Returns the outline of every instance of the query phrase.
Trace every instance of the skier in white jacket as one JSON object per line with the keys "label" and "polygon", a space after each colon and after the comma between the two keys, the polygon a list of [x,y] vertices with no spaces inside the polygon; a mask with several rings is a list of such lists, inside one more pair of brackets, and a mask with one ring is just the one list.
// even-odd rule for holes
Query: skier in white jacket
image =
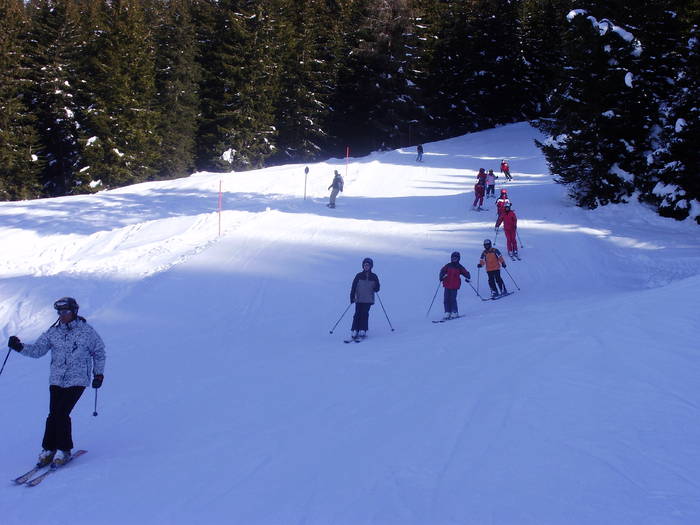
{"label": "skier in white jacket", "polygon": [[88,324],[84,318],[77,315],[79,307],[78,303],[72,297],[65,297],[54,302],[54,306],[59,316],[58,320],[32,344],[23,344],[17,336],[10,336],[7,346],[28,357],[39,358],[51,351],[50,379],[50,405],[38,465],[43,466],[52,462],[58,466],[70,460],[73,445],[70,413],[87,386],[98,388],[102,385],[106,355],[104,343],[95,330]]}

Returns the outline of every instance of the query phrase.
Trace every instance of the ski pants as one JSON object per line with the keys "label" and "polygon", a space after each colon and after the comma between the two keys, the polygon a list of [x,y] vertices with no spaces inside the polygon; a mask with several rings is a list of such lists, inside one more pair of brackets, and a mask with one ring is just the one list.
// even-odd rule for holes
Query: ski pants
{"label": "ski pants", "polygon": [[506,180],[512,180],[512,177],[509,170],[507,170],[503,172],[506,178]]}
{"label": "ski pants", "polygon": [[476,196],[473,203],[473,207],[477,207],[477,203],[480,208],[483,205],[484,197],[483,195],[479,195],[481,196]]}
{"label": "ski pants", "polygon": [[334,187],[331,192],[330,197],[330,203],[329,201],[330,206],[335,207],[335,204],[336,198],[339,192],[339,188],[336,188]]}
{"label": "ski pants", "polygon": [[86,387],[80,386],[74,386],[65,388],[54,385],[50,385],[50,408],[46,423],[42,446],[46,450],[71,450],[73,447],[71,422],[70,414],[75,405],[83,393]]}
{"label": "ski pants", "polygon": [[508,252],[518,252],[518,247],[516,235],[516,229],[506,229],[504,230],[507,242],[507,248]]}
{"label": "ski pants", "polygon": [[458,290],[454,289],[444,288],[444,309],[445,313],[451,313],[458,314],[457,295]]}
{"label": "ski pants", "polygon": [[487,185],[486,191],[486,195],[489,196],[495,197],[495,184],[493,185]]}
{"label": "ski pants", "polygon": [[353,317],[352,330],[368,330],[368,320],[370,307],[372,306],[372,303],[359,303],[355,302],[355,312]]}
{"label": "ski pants", "polygon": [[499,293],[499,290],[496,285],[500,288],[500,293],[506,292],[505,286],[500,274],[500,269],[488,271],[488,280],[490,288],[492,292]]}

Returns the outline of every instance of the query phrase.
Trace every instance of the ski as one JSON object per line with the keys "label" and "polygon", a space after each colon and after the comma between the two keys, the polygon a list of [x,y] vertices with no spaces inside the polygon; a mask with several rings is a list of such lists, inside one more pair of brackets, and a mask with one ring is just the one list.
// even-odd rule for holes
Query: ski
{"label": "ski", "polygon": [[86,450],[78,450],[73,454],[67,462],[62,465],[58,466],[52,463],[50,467],[47,471],[32,479],[26,482],[26,487],[34,487],[41,483],[47,477],[58,470],[74,460],[76,458],[86,453]]}
{"label": "ski", "polygon": [[482,298],[482,301],[498,300],[499,299],[505,297],[514,293],[515,292],[506,292],[508,293],[501,294],[494,297],[486,298]]}
{"label": "ski", "polygon": [[23,484],[33,477],[37,473],[43,469],[49,467],[49,465],[38,466],[38,465],[33,468],[24,474],[18,477],[13,480],[14,483],[19,485]]}
{"label": "ski", "polygon": [[439,324],[437,323],[442,323],[446,322],[463,317],[465,316],[463,315],[457,315],[459,316],[452,317],[448,319],[433,320],[432,323]]}

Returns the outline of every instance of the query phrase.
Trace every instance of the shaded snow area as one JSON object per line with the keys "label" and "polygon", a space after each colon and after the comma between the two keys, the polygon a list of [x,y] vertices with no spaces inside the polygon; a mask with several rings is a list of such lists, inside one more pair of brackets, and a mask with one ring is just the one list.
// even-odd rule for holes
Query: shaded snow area
{"label": "shaded snow area", "polygon": [[[58,296],[75,296],[83,314],[104,338],[108,353],[104,386],[98,392],[98,417],[93,417],[94,390],[87,391],[72,413],[75,445],[90,452],[33,489],[12,485],[9,480],[30,468],[39,452],[47,408],[49,356],[34,361],[11,352],[0,382],[2,404],[0,520],[3,524],[218,524],[393,525],[700,524],[700,367],[698,333],[700,238],[696,224],[661,218],[636,203],[588,211],[573,206],[548,174],[543,157],[532,143],[538,132],[523,123],[425,145],[424,163],[415,163],[415,148],[311,165],[304,202],[304,164],[222,175],[202,173],[174,181],[146,183],[94,195],[0,204],[0,336],[32,341],[56,319],[51,304]],[[497,301],[482,301],[466,283],[458,294],[461,319],[437,325],[429,322],[442,316],[442,291],[426,317],[443,266],[457,249],[480,294],[488,296],[485,274],[476,267],[484,238],[494,239],[495,205],[488,198],[483,212],[470,211],[478,168],[498,170],[502,158],[509,159],[514,181],[497,180],[496,194],[505,186],[518,216],[522,261],[508,261],[505,284],[516,293]],[[368,255],[380,280],[382,305],[371,308],[369,338],[359,344],[342,344],[350,331],[351,309],[332,334],[328,333],[348,305],[351,281]],[[346,177],[335,210],[325,206],[334,168]],[[223,189],[220,237],[217,209],[220,181]],[[505,252],[502,231],[494,241]]]}

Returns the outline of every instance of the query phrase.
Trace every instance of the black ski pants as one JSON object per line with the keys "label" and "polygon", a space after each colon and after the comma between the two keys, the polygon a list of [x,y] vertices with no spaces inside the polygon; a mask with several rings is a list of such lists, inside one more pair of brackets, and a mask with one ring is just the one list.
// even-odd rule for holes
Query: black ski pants
{"label": "black ski pants", "polygon": [[372,304],[370,303],[359,303],[355,302],[355,312],[353,317],[353,321],[351,330],[368,330],[368,323],[369,311]]}
{"label": "black ski pants", "polygon": [[496,270],[488,271],[488,280],[490,288],[492,292],[499,293],[499,291],[496,285],[500,288],[500,293],[506,293],[506,288],[500,274],[500,269]]}
{"label": "black ski pants", "polygon": [[444,288],[444,309],[445,313],[453,313],[458,314],[457,295],[458,290],[454,289]]}
{"label": "black ski pants", "polygon": [[73,446],[71,421],[70,414],[75,405],[83,393],[86,387],[80,386],[74,386],[65,388],[54,385],[50,385],[50,409],[49,414],[46,420],[46,425],[42,445],[43,449],[48,450],[72,450]]}

